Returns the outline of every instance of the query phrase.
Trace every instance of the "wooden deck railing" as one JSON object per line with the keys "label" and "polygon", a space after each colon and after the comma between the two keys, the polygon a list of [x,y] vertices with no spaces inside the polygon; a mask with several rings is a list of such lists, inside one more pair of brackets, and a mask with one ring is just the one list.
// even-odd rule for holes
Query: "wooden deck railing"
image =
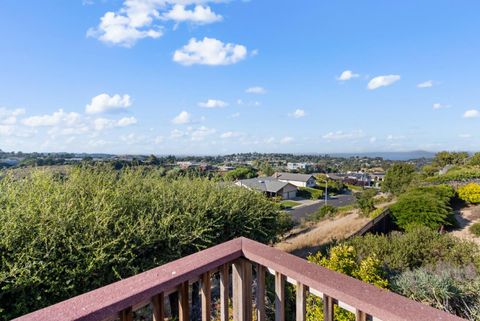
{"label": "wooden deck railing", "polygon": [[[255,311],[256,321],[266,321],[266,292],[265,279],[267,273],[273,273],[275,280],[275,321],[285,321],[285,283],[289,282],[296,287],[296,321],[305,321],[307,292],[323,298],[324,321],[334,321],[334,309],[339,307],[355,313],[357,321],[375,320],[392,321],[445,321],[464,320],[455,316],[408,299],[314,264],[289,254],[245,238],[239,238],[213,247],[134,276],[15,319],[21,321],[98,321],[118,319],[125,321],[133,321],[133,311],[151,304],[154,321],[163,321],[165,317],[165,303],[170,293],[178,292],[178,321],[190,321],[191,303],[189,299],[189,287],[199,281],[201,302],[201,320],[206,321],[211,319],[212,276],[219,278],[219,321],[228,321],[231,316],[234,321],[251,321]],[[233,309],[229,309],[230,292]],[[256,288],[252,289],[254,275]]]}

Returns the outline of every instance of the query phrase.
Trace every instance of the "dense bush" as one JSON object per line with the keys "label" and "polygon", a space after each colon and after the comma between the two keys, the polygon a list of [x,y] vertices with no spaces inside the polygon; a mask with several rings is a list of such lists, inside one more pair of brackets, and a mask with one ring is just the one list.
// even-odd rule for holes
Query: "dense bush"
{"label": "dense bush", "polygon": [[[345,274],[382,288],[386,288],[389,282],[384,278],[384,273],[381,267],[381,262],[374,256],[365,257],[360,259],[355,251],[354,247],[346,245],[337,245],[330,249],[326,257],[319,252],[308,257],[308,261],[322,266],[334,271]],[[323,300],[311,294],[307,298],[307,321],[323,320]],[[344,321],[354,321],[355,317],[352,313],[336,307],[334,314],[335,314],[335,320]]]}
{"label": "dense bush", "polygon": [[373,189],[366,189],[365,191],[356,194],[356,198],[358,207],[363,215],[366,216],[375,209],[375,204],[374,198],[377,192]]}
{"label": "dense bush", "polygon": [[464,200],[464,201],[469,203],[476,204],[480,203],[480,185],[475,183],[471,183],[466,185],[459,188],[457,192],[460,199]]}
{"label": "dense bush", "polygon": [[421,187],[413,189],[401,195],[396,203],[390,207],[393,216],[398,226],[403,229],[408,229],[417,226],[426,226],[432,229],[437,229],[442,226],[450,224],[452,210],[450,206],[451,198],[455,195],[455,191],[450,187],[446,185],[440,185],[438,186]]}
{"label": "dense bush", "polygon": [[425,180],[429,182],[440,183],[446,183],[454,181],[467,181],[473,179],[480,179],[480,166],[459,166],[451,169],[445,174],[428,178]]}
{"label": "dense bush", "polygon": [[440,263],[434,266],[423,267],[413,270],[408,270],[393,279],[392,289],[396,292],[410,298],[448,312],[468,319],[473,321],[480,320],[480,278],[476,270],[472,266],[456,267]]}
{"label": "dense bush", "polygon": [[323,190],[315,188],[305,187],[301,187],[298,189],[297,196],[309,199],[315,200],[320,199],[324,197],[324,193]]}
{"label": "dense bush", "polygon": [[333,217],[337,214],[338,210],[336,207],[330,205],[327,205],[320,207],[318,210],[309,216],[309,219],[314,221],[318,221],[324,218],[329,217]]}
{"label": "dense bush", "polygon": [[235,237],[244,236],[264,242],[271,242],[279,230],[279,212],[276,206],[262,195],[242,188],[214,183],[207,180],[180,178],[174,180],[160,177],[157,172],[132,169],[117,172],[109,167],[71,169],[64,174],[35,170],[24,178],[7,175],[0,180],[0,265],[0,319],[6,320],[11,318],[93,289]]}
{"label": "dense bush", "polygon": [[439,262],[444,262],[453,266],[463,266],[474,265],[478,270],[480,267],[480,248],[474,243],[459,239],[448,234],[442,234],[425,227],[417,227],[405,233],[393,232],[389,235],[378,235],[368,234],[362,237],[355,237],[348,241],[349,245],[353,246],[359,257],[366,257],[374,255],[383,263],[387,272],[392,275],[411,269],[418,268],[424,266],[435,265]]}
{"label": "dense bush", "polygon": [[415,174],[415,166],[411,164],[405,163],[398,163],[391,166],[387,171],[384,180],[382,184],[382,191],[389,192],[398,195],[404,192],[409,186],[414,178]]}
{"label": "dense bush", "polygon": [[471,225],[469,229],[471,233],[475,235],[476,236],[480,237],[480,223],[475,223]]}

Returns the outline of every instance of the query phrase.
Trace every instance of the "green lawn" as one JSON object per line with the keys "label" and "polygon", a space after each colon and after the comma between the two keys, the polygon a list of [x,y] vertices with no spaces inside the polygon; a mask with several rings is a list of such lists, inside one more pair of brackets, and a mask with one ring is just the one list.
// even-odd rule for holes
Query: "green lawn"
{"label": "green lawn", "polygon": [[285,209],[294,207],[295,206],[301,205],[301,203],[293,201],[287,200],[280,202],[281,207]]}

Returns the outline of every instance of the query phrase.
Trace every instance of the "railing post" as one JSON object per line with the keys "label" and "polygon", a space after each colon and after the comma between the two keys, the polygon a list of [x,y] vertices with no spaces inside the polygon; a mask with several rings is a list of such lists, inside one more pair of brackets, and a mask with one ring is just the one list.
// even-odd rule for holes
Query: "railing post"
{"label": "railing post", "polygon": [[207,272],[202,275],[201,286],[201,309],[202,321],[210,321],[211,315],[211,272]]}
{"label": "railing post", "polygon": [[152,297],[151,301],[153,313],[153,321],[164,321],[164,294],[163,292],[159,294]]}
{"label": "railing post", "polygon": [[367,317],[366,313],[357,309],[356,312],[356,321],[367,321]]}
{"label": "railing post", "polygon": [[234,321],[251,321],[252,317],[252,291],[251,287],[252,275],[252,266],[250,262],[243,259],[241,259],[233,264],[232,269],[233,297],[233,313]]}
{"label": "railing post", "polygon": [[278,272],[275,272],[275,321],[285,321],[285,276]]}
{"label": "railing post", "polygon": [[119,313],[119,317],[120,321],[133,321],[133,314],[132,307],[130,307],[123,310]]}
{"label": "railing post", "polygon": [[333,321],[334,319],[334,309],[333,298],[324,294],[323,297],[323,301],[324,307],[323,312],[324,310],[324,321]]}
{"label": "railing post", "polygon": [[228,264],[225,264],[221,267],[220,272],[220,321],[229,321],[229,305],[228,301],[229,295],[229,268]]}
{"label": "railing post", "polygon": [[266,271],[265,267],[259,264],[257,264],[257,278],[256,299],[257,321],[265,321],[266,319],[265,306],[265,275]]}
{"label": "railing post", "polygon": [[305,321],[306,319],[306,286],[299,282],[297,282],[296,291],[296,321]]}
{"label": "railing post", "polygon": [[186,281],[179,285],[178,291],[179,295],[178,297],[179,307],[179,321],[190,321],[190,314],[189,301],[188,294],[189,286],[188,281]]}

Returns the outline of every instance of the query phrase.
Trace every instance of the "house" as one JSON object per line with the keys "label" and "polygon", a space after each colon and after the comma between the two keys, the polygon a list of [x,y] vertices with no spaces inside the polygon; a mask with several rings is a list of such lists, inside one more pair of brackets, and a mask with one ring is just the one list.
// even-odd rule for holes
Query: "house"
{"label": "house", "polygon": [[249,189],[259,191],[265,194],[270,197],[281,197],[286,200],[296,198],[298,189],[297,186],[287,182],[283,182],[271,177],[256,177],[258,178],[246,179],[237,181],[235,184]]}
{"label": "house", "polygon": [[276,172],[272,177],[282,182],[284,182],[292,184],[298,187],[315,187],[316,185],[316,179],[313,175],[305,174],[288,173]]}
{"label": "house", "polygon": [[294,163],[288,162],[287,165],[287,169],[291,171],[294,170],[307,170],[312,165],[309,163]]}

